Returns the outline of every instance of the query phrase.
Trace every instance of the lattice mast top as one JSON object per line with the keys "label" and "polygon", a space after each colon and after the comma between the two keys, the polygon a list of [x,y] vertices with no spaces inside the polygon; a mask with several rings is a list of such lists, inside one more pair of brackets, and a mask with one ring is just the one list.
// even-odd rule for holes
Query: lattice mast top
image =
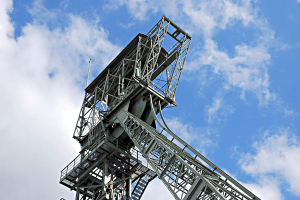
{"label": "lattice mast top", "polygon": [[[122,51],[100,74],[86,89],[85,101],[82,107],[81,114],[78,120],[73,137],[80,141],[90,129],[83,128],[86,122],[93,126],[113,112],[132,92],[135,89],[141,85],[149,86],[163,97],[171,106],[176,106],[175,95],[191,41],[191,37],[179,27],[166,17],[164,16],[146,35],[142,34],[138,34]],[[167,45],[173,45],[167,52],[162,46],[166,35],[170,35],[173,41]],[[169,26],[173,26],[174,32],[170,33],[168,30]]]}
{"label": "lattice mast top", "polygon": [[[93,81],[85,90],[85,95],[73,136],[81,145],[81,152],[62,172],[60,183],[72,189],[77,189],[77,200],[81,194],[83,199],[102,199],[127,198],[137,200],[141,198],[149,182],[156,177],[160,178],[176,200],[192,200],[196,199],[217,200],[258,200],[260,199],[202,155],[170,130],[163,117],[162,110],[168,106],[177,107],[175,95],[191,41],[191,37],[168,18],[164,16],[146,35],[139,33],[100,74]],[[107,175],[110,169],[112,188],[109,198],[105,192],[108,188]],[[127,179],[125,195],[119,183]],[[159,112],[163,123],[156,117]],[[155,128],[158,124],[161,128],[160,132]]]}

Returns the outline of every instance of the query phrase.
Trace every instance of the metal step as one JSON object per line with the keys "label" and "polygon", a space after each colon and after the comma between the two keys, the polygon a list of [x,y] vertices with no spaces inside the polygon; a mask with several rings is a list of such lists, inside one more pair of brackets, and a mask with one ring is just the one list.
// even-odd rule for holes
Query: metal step
{"label": "metal step", "polygon": [[147,179],[147,177],[143,176],[141,177],[137,180],[136,181],[135,187],[133,188],[132,193],[132,199],[135,200],[140,200],[150,181],[154,179],[153,178],[151,179]]}

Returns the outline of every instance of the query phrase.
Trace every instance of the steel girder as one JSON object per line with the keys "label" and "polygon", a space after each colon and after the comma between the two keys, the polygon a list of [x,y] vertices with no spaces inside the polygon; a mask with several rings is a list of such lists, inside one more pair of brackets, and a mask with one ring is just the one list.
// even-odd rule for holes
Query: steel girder
{"label": "steel girder", "polygon": [[[121,173],[130,179],[130,182],[126,182],[126,196],[130,190],[136,200],[140,199],[149,182],[151,182],[156,176],[156,174],[150,166],[142,161],[143,158],[140,152],[135,148],[127,149],[126,145],[119,141],[112,141],[109,135],[104,135],[94,141],[96,147],[81,152],[71,163],[61,171],[60,183],[68,187],[72,190],[76,190],[80,199],[88,199],[99,200],[107,198],[106,194],[103,193],[108,187],[109,182],[113,181],[114,193],[120,194],[122,189],[124,186],[124,180],[122,181]],[[108,176],[107,167],[114,176]]]}
{"label": "steel girder", "polygon": [[[163,118],[161,110],[168,105],[176,107],[175,95],[191,41],[191,37],[179,27],[166,17],[164,16],[146,35],[138,34],[85,90],[85,95],[75,129],[73,137],[80,142],[82,149],[80,153],[62,172],[60,182],[73,190],[77,188],[77,200],[95,199],[99,200],[107,198],[107,193],[99,193],[104,187],[106,180],[102,161],[108,157],[114,157],[114,159],[108,159],[112,167],[117,167],[120,172],[131,173],[132,184],[126,184],[132,188],[126,190],[131,191],[133,200],[139,200],[144,192],[149,182],[157,176],[161,179],[176,200],[260,200],[257,197],[199,153],[170,130]],[[156,121],[162,128],[161,132],[157,132],[155,122],[146,122],[123,109],[128,110],[129,104],[146,97],[150,97],[146,104],[145,113],[151,110]],[[118,140],[110,135],[110,131],[116,130],[116,123],[121,126],[130,138],[124,149],[118,148]],[[133,156],[136,147],[147,161],[147,166],[139,161],[138,157]],[[164,125],[160,123],[156,116],[158,108]],[[175,42],[171,45],[165,39],[167,35]],[[173,46],[167,50],[162,45],[167,42],[167,46]],[[163,132],[168,133],[172,139],[170,140]],[[129,159],[129,163],[123,159],[123,155]],[[89,189],[90,185],[97,189]],[[170,27],[172,27],[174,31],[170,32]],[[148,168],[148,163],[152,166]]]}
{"label": "steel girder", "polygon": [[[139,33],[124,49],[85,90],[86,91],[74,132],[73,137],[80,141],[87,135],[91,135],[88,137],[97,137],[92,134],[88,134],[92,129],[100,123],[100,128],[104,131],[104,127],[102,121],[106,117],[135,90],[140,83],[148,85],[161,94],[170,99],[171,105],[176,106],[175,94],[190,45],[191,37],[165,16],[145,35]],[[167,45],[173,46],[167,50],[163,48],[163,44],[167,35],[171,38],[171,43],[168,39]],[[168,29],[172,26],[175,31],[171,34]]]}
{"label": "steel girder", "polygon": [[[166,186],[176,200],[226,200],[230,199],[235,200],[258,200],[260,199],[244,188],[238,188],[227,180],[222,177],[217,173],[207,167],[198,160],[187,153],[184,148],[181,148],[155,129],[130,113],[127,112],[127,117],[119,120],[123,128],[128,134],[136,146],[154,169],[158,176]],[[248,196],[245,191],[249,194]]]}

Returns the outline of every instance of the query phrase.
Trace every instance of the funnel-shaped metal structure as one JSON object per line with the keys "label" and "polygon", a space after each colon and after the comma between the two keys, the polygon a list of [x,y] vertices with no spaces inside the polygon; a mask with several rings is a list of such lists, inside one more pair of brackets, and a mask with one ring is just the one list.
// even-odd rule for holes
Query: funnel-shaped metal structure
{"label": "funnel-shaped metal structure", "polygon": [[[176,200],[192,200],[196,199],[215,200],[260,200],[257,197],[199,153],[170,130],[163,117],[162,110],[168,106],[177,107],[175,95],[192,38],[184,31],[165,16],[146,34],[138,34],[100,74],[85,90],[85,95],[73,136],[81,145],[81,150],[78,156],[61,171],[60,183],[76,191],[76,200],[81,199],[85,200],[90,199],[96,200],[109,199],[121,200],[126,199],[139,200],[150,182],[157,177],[163,182]],[[157,117],[160,113],[161,123]],[[171,46],[168,50],[165,46]]]}

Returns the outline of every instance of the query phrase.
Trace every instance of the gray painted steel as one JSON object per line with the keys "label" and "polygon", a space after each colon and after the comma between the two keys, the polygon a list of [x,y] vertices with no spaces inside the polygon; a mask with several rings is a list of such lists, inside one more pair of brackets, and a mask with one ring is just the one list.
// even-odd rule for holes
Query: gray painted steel
{"label": "gray painted steel", "polygon": [[[126,199],[139,200],[150,182],[157,177],[162,181],[176,200],[192,200],[196,199],[217,200],[260,200],[256,196],[190,146],[170,130],[163,117],[162,110],[168,106],[177,107],[175,95],[191,41],[191,37],[168,18],[164,16],[146,35],[139,33],[102,72],[85,88],[85,95],[73,136],[82,145],[78,156],[67,165],[61,172],[60,183],[76,192],[76,200],[86,200],[91,199],[96,200],[109,199],[122,200]],[[164,41],[169,36],[166,46],[172,46],[168,49],[164,48]],[[163,124],[156,117],[160,113]],[[157,131],[156,125],[161,127],[161,132]]]}

